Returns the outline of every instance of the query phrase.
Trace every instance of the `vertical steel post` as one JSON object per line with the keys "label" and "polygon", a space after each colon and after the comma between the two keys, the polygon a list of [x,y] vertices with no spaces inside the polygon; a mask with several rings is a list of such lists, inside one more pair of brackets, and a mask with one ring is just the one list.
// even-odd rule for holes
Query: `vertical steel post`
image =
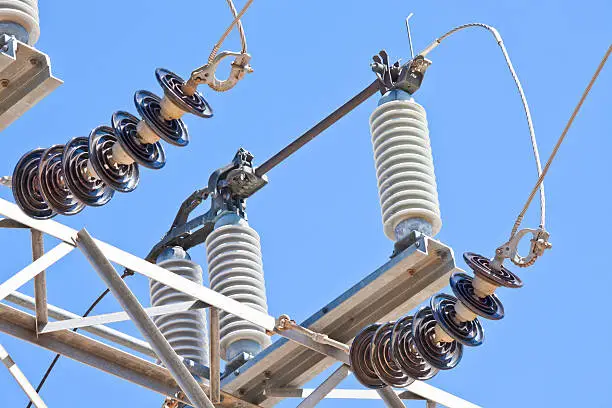
{"label": "vertical steel post", "polygon": [[126,284],[120,277],[115,269],[99,248],[93,239],[83,228],[77,235],[77,244],[112,293],[130,317],[133,322],[154,350],[163,364],[170,372],[182,390],[195,408],[214,408],[214,406],[168,342],[140,304],[135,296]]}
{"label": "vertical steel post", "polygon": [[321,401],[337,386],[350,374],[348,365],[343,364],[337,369],[326,379],[306,398],[296,407],[299,408],[311,408],[316,406]]}
{"label": "vertical steel post", "polygon": [[209,352],[210,370],[210,398],[213,404],[220,403],[220,337],[219,314],[219,310],[214,307],[210,307],[209,326],[210,339],[209,346],[210,354]]}
{"label": "vertical steel post", "polygon": [[17,382],[24,392],[32,402],[36,408],[47,408],[46,404],[43,401],[29,381],[27,379],[23,373],[12,359],[4,347],[0,343],[0,359]]}
{"label": "vertical steel post", "polygon": [[[37,334],[43,329],[48,322],[47,296],[46,285],[46,275],[44,270],[34,277],[35,300],[36,306],[35,310],[36,316],[36,326]],[[43,232],[31,228],[32,260],[35,261],[44,255],[44,251]]]}
{"label": "vertical steel post", "polygon": [[389,387],[387,387],[377,390],[377,392],[384,402],[387,407],[392,408],[405,408],[404,404],[397,394],[395,393],[393,389]]}

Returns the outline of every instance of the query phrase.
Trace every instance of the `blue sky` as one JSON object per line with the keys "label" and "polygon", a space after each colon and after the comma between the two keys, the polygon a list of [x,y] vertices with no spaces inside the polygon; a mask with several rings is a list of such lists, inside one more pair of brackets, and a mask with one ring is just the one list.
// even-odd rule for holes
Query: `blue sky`
{"label": "blue sky", "polygon": [[[608,1],[505,1],[371,2],[357,1],[265,2],[256,0],[244,20],[254,72],[229,93],[219,94],[202,88],[216,114],[209,120],[186,116],[192,140],[187,148],[166,146],[167,166],[159,171],[142,170],[140,186],[131,194],[117,194],[108,205],[58,220],[75,228],[86,227],[95,236],[143,257],[168,227],[181,200],[205,184],[211,172],[229,161],[241,145],[254,153],[259,164],[370,82],[373,77],[368,65],[371,57],[384,47],[393,59],[409,57],[403,19],[413,11],[412,29],[415,49],[421,49],[437,36],[456,25],[476,21],[496,26],[503,36],[530,103],[543,159],[547,157],[593,71],[610,43],[612,4]],[[466,350],[459,366],[434,378],[430,383],[485,407],[556,406],[612,407],[610,356],[606,346],[612,334],[608,295],[612,284],[607,236],[611,227],[609,182],[612,124],[611,107],[612,69],[607,67],[587,100],[547,178],[548,226],[554,247],[532,268],[517,271],[526,283],[522,289],[499,291],[507,316],[499,322],[484,321],[486,336],[483,346]],[[80,2],[55,0],[41,2],[41,39],[36,46],[50,55],[54,73],[66,83],[0,134],[2,157],[0,175],[10,174],[19,157],[29,149],[67,141],[109,121],[115,110],[135,111],[131,98],[138,88],[161,93],[154,76],[155,67],[165,67],[184,76],[205,62],[212,46],[230,19],[224,0],[158,2],[145,0]],[[270,174],[270,184],[249,201],[249,220],[262,237],[270,313],[302,320],[385,262],[393,247],[382,231],[367,118],[377,104],[375,96]],[[536,177],[526,125],[519,99],[498,47],[487,32],[473,29],[454,36],[428,56],[434,62],[416,99],[428,112],[443,223],[438,239],[454,249],[460,267],[465,268],[460,255],[467,250],[490,255],[505,239]],[[162,397],[75,362],[63,358],[41,394],[51,408],[83,404],[91,408],[112,406],[159,407]],[[48,272],[49,301],[79,313],[103,288],[103,284],[79,253],[72,254]],[[33,383],[37,383],[53,354],[0,333],[0,339]],[[5,280],[30,260],[28,234],[23,231],[0,231],[3,254],[0,280]],[[25,408],[26,400],[10,376],[0,368],[0,406]],[[148,300],[146,279],[135,277],[128,282],[145,304]],[[371,407],[378,403],[326,401],[320,406]],[[118,311],[118,305],[109,297],[97,312]],[[526,218],[524,226],[538,226],[536,205]],[[191,251],[195,261],[206,262],[203,247]],[[237,37],[232,34],[225,46],[238,49]],[[9,190],[2,188],[0,197],[13,200]],[[116,327],[137,333],[128,323]],[[342,386],[357,386],[351,377]],[[31,294],[31,284],[21,290]],[[281,406],[296,406],[295,400]]]}

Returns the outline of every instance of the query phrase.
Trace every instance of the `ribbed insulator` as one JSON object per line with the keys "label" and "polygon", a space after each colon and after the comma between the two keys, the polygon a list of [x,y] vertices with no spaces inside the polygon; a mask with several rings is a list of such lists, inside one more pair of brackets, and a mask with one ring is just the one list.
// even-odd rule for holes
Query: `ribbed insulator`
{"label": "ribbed insulator", "polygon": [[437,190],[427,122],[425,110],[422,106],[411,100],[394,100],[383,103],[375,109],[370,118],[370,124],[384,229],[385,234],[392,240],[397,240],[395,232],[397,226],[403,221],[411,219],[421,219],[431,224],[432,236],[436,235],[441,227],[441,222]]}
{"label": "ribbed insulator", "polygon": [[[204,365],[209,365],[207,331],[207,321],[204,309],[199,309],[153,317],[154,321],[164,336],[178,355]],[[171,258],[157,263],[162,267],[173,273],[202,285],[202,268],[197,264],[189,259]],[[194,301],[191,297],[181,292],[155,281],[150,281],[151,305],[160,306],[180,302]]]}
{"label": "ribbed insulator", "polygon": [[[28,44],[33,45],[37,42],[40,34],[38,7],[38,0],[0,0],[0,23],[14,23],[22,27],[28,33]],[[21,37],[17,39],[23,40]]]}
{"label": "ribbed insulator", "polygon": [[[208,236],[206,243],[210,288],[222,294],[262,312],[267,313],[267,307],[260,240],[258,233],[243,220],[239,223],[219,226]],[[270,339],[263,329],[254,324],[227,313],[220,312],[220,340],[221,356],[227,361],[233,359],[235,352],[228,353],[228,349],[234,343],[245,340],[257,343],[262,349],[270,345]]]}

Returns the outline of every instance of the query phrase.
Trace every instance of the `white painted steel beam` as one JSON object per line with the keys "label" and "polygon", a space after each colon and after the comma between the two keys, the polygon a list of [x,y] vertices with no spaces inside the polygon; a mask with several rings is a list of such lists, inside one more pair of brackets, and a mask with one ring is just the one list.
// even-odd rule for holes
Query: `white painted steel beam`
{"label": "white painted steel beam", "polygon": [[[143,259],[98,240],[93,239],[102,252],[109,260],[156,281],[173,288],[204,302],[257,325],[269,331],[273,331],[275,327],[275,318],[239,302],[164,269]],[[52,220],[36,220],[29,217],[25,214],[14,204],[0,198],[0,214],[62,240],[73,246],[76,239],[77,231]]]}
{"label": "white painted steel beam", "polygon": [[[112,313],[84,317],[80,317],[54,322],[49,322],[40,333],[47,333],[67,329],[82,328],[90,326],[100,325],[130,320],[129,315],[125,312],[116,312]],[[195,310],[205,308],[208,306],[200,301],[189,301],[185,302],[179,302],[167,305],[151,307],[144,309],[148,316],[158,316],[173,313],[183,312],[189,310]]]}
{"label": "white painted steel beam", "polygon": [[0,285],[0,301],[8,295],[16,290],[43,271],[52,265],[60,259],[72,251],[74,247],[66,243],[60,243],[48,252],[12,276]]}
{"label": "white painted steel beam", "polygon": [[0,343],[0,359],[21,388],[36,408],[47,408],[46,404],[43,401],[27,378],[19,368],[3,346]]}

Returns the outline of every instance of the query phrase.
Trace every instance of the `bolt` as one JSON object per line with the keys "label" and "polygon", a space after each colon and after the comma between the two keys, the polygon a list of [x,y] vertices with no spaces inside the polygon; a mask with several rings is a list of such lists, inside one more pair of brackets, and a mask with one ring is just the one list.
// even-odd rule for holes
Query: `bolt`
{"label": "bolt", "polygon": [[4,88],[8,87],[10,81],[7,79],[2,79],[0,82],[0,86],[2,86]]}
{"label": "bolt", "polygon": [[271,377],[272,373],[269,371],[265,371],[264,374],[264,378],[267,379],[271,379]]}
{"label": "bolt", "polygon": [[407,270],[407,273],[411,276],[413,276],[415,273],[416,272],[415,269],[411,268]]}
{"label": "bolt", "polygon": [[238,376],[240,374],[240,370],[238,369],[234,371],[234,375]]}
{"label": "bolt", "polygon": [[242,396],[243,395],[245,394],[245,390],[243,389],[239,389],[238,392],[238,394]]}
{"label": "bolt", "polygon": [[29,61],[32,66],[35,66],[39,64],[39,63],[38,59],[34,58],[31,58]]}

